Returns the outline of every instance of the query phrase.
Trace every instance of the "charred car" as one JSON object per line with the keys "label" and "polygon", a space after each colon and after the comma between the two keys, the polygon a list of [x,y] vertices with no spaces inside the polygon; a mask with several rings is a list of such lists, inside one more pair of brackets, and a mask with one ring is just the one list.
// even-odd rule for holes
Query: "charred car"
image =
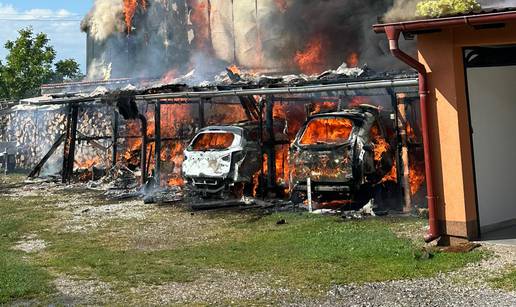
{"label": "charred car", "polygon": [[382,115],[377,107],[366,105],[362,105],[357,107],[337,112],[317,114],[309,118],[298,133],[290,151],[290,164],[295,166],[290,175],[290,183],[293,199],[298,202],[306,197],[308,177],[311,182],[311,191],[321,197],[328,195],[337,196],[341,199],[348,199],[356,204],[361,204],[365,198],[363,193],[368,193],[373,185],[377,184],[392,170],[395,152],[395,146],[388,141],[394,139],[392,123],[389,124],[388,117]]}
{"label": "charred car", "polygon": [[[250,121],[226,126],[210,126],[200,130],[192,140],[184,152],[184,161],[182,167],[182,174],[186,183],[194,193],[203,197],[222,196],[239,196],[255,194],[263,180],[261,176],[263,163],[261,142],[266,142],[270,139],[267,132],[256,122]],[[286,121],[277,119],[274,123],[274,140],[281,142],[288,142],[288,137],[286,133]]]}
{"label": "charred car", "polygon": [[196,192],[205,196],[217,194],[227,191],[234,187],[243,187],[252,183],[254,175],[258,173],[261,168],[259,156],[260,151],[257,133],[258,129],[256,125],[243,125],[221,126],[212,126],[204,128],[198,132],[184,152],[184,160],[182,168],[183,177],[188,185]]}

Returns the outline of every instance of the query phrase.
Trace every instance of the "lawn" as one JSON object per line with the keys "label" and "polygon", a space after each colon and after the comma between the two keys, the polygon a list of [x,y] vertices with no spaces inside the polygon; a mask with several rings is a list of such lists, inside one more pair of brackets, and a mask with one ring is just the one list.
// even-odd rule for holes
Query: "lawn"
{"label": "lawn", "polygon": [[496,278],[492,280],[494,284],[496,287],[510,291],[516,291],[516,267],[513,267],[504,275],[498,278]]}
{"label": "lawn", "polygon": [[[67,231],[63,224],[69,217],[56,202],[68,202],[72,195],[62,194],[37,197],[18,197],[0,196],[0,303],[36,298],[41,302],[51,302],[56,290],[52,280],[61,275],[71,276],[75,279],[85,280],[98,279],[111,285],[118,292],[131,296],[131,289],[143,285],[161,285],[172,282],[193,283],[212,270],[220,270],[252,276],[267,274],[273,281],[270,286],[296,288],[311,296],[324,293],[334,284],[360,283],[431,276],[439,272],[457,269],[468,263],[480,260],[485,255],[478,251],[466,254],[438,253],[426,261],[416,257],[423,244],[398,235],[396,230],[401,225],[418,228],[424,224],[421,220],[392,218],[345,221],[338,217],[327,217],[296,213],[191,213],[181,208],[148,207],[145,219],[123,220],[113,219],[95,228],[81,232]],[[29,234],[36,234],[48,244],[42,252],[26,254],[11,249],[17,242]],[[73,197],[92,200],[93,196],[74,191]],[[287,224],[277,225],[277,221],[285,219]],[[110,202],[98,200],[99,207]]]}

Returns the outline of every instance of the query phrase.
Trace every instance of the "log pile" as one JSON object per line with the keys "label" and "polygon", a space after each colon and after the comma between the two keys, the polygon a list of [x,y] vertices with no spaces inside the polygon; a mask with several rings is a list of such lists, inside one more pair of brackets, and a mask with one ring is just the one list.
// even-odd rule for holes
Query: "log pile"
{"label": "log pile", "polygon": [[[67,107],[37,107],[29,106],[14,108],[12,112],[0,116],[0,130],[2,138],[15,141],[17,146],[16,162],[18,167],[24,169],[32,169],[48,151],[59,137],[66,131],[67,119]],[[88,140],[78,140],[76,150],[76,168],[90,168],[95,165],[100,167],[109,165],[111,139],[111,112],[109,107],[98,106],[92,107],[80,108],[77,139],[88,138]],[[62,166],[62,158],[63,146],[61,146],[45,165],[42,172],[48,174],[59,172]]]}
{"label": "log pile", "polygon": [[0,113],[0,142],[5,142],[9,141],[8,128],[9,118],[9,114],[4,114]]}
{"label": "log pile", "polygon": [[[19,110],[10,114],[9,124],[9,130],[12,140],[16,140],[17,147],[16,163],[18,167],[25,169],[30,169],[35,166],[51,147],[58,137],[65,131],[66,123],[66,118],[62,109],[50,110],[37,110],[31,109],[29,110]],[[49,161],[51,165],[56,161]]]}
{"label": "log pile", "polygon": [[[94,166],[107,168],[110,164],[111,152],[111,115],[112,113],[108,107],[97,106],[94,108],[81,109],[79,115],[77,134],[78,140],[76,147],[75,162],[75,167],[88,169]],[[92,138],[88,140],[79,140],[82,138]]]}

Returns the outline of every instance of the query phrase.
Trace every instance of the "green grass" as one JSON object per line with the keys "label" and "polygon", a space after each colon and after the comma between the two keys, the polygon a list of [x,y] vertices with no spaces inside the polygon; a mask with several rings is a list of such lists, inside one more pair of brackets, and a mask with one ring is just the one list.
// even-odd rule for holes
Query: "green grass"
{"label": "green grass", "polygon": [[[189,266],[199,266],[218,267],[226,269],[235,269],[247,272],[270,272],[288,279],[289,283],[298,287],[307,288],[315,285],[328,286],[334,283],[341,284],[353,282],[357,283],[428,276],[441,271],[446,271],[462,266],[467,262],[480,260],[481,253],[474,253],[457,255],[445,254],[438,254],[432,260],[423,261],[415,259],[414,254],[418,248],[408,240],[397,238],[388,228],[389,221],[375,220],[342,223],[338,218],[333,218],[305,215],[291,215],[274,215],[264,219],[254,225],[254,235],[239,241],[228,241],[177,252],[177,258],[182,259],[182,263]],[[286,218],[289,224],[284,226],[276,226],[275,222],[280,218]]]}
{"label": "green grass", "polygon": [[509,272],[498,278],[493,279],[492,281],[495,287],[510,291],[516,291],[516,267],[514,267],[509,270]]}
{"label": "green grass", "polygon": [[[251,222],[246,220],[232,225],[233,231],[246,233],[246,236],[231,236],[196,246],[157,251],[143,251],[135,250],[117,251],[110,249],[108,242],[103,242],[100,237],[91,236],[87,239],[79,239],[64,235],[51,246],[49,251],[55,255],[49,259],[48,265],[59,270],[87,278],[89,276],[99,276],[106,281],[119,281],[133,285],[140,283],[160,284],[171,281],[182,282],[195,280],[204,270],[216,268],[247,273],[271,273],[290,285],[306,289],[326,288],[332,284],[357,283],[430,276],[438,272],[451,270],[481,259],[482,255],[479,251],[467,254],[438,254],[430,260],[417,260],[414,256],[419,247],[407,239],[399,239],[388,229],[395,220],[373,220],[354,222],[342,222],[337,218],[290,214],[276,214]],[[277,226],[276,221],[282,218],[287,218],[288,225]]]}
{"label": "green grass", "polygon": [[[422,244],[397,236],[394,231],[401,220],[392,218],[345,222],[341,218],[288,213],[263,216],[251,214],[217,213],[197,213],[193,216],[179,209],[160,209],[143,221],[129,220],[115,220],[84,233],[71,233],[60,230],[62,216],[56,206],[42,206],[71,197],[64,192],[60,196],[24,197],[16,200],[0,195],[0,300],[0,304],[23,299],[35,298],[45,302],[56,293],[50,280],[58,273],[79,280],[99,279],[110,284],[117,292],[131,296],[130,288],[142,285],[155,285],[170,282],[195,282],[209,270],[220,269],[248,274],[265,273],[271,277],[271,287],[277,286],[299,288],[309,295],[325,293],[332,284],[359,283],[431,276],[439,272],[452,270],[481,259],[485,254],[478,251],[466,254],[453,254],[439,253],[429,260],[419,260],[415,257]],[[45,250],[35,254],[26,254],[12,250],[12,246],[24,236],[33,232],[49,244]],[[144,249],[140,246],[156,246],[152,232],[137,235],[142,229],[166,225],[165,235],[170,232],[170,238],[165,247]],[[182,234],[203,233],[210,234],[195,244],[188,244],[181,238]],[[403,225],[420,225],[420,220],[403,219]],[[173,226],[175,219],[185,219],[185,223]],[[279,219],[286,219],[287,225],[275,225]],[[152,239],[151,244],[140,244],[147,238]],[[98,204],[107,204],[102,199]]]}
{"label": "green grass", "polygon": [[25,203],[18,201],[8,201],[0,198],[0,298],[0,304],[4,303],[17,299],[26,299],[47,294],[52,289],[49,284],[50,276],[45,270],[31,263],[23,257],[25,253],[12,250],[12,245],[21,238],[24,233],[29,230],[31,222],[38,220],[43,217],[38,214],[31,215],[30,213],[21,209],[32,202],[29,200]]}

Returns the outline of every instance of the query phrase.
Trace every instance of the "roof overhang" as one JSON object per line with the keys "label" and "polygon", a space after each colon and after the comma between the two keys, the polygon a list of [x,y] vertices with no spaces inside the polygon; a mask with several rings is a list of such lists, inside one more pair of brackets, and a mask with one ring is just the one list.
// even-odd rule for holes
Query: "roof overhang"
{"label": "roof overhang", "polygon": [[409,21],[378,24],[373,25],[373,30],[377,33],[385,33],[387,28],[393,28],[401,32],[414,33],[427,33],[437,31],[446,28],[462,26],[468,26],[481,28],[487,26],[492,25],[494,26],[511,22],[516,22],[516,10],[507,11],[490,13],[466,15],[431,19],[426,19]]}

